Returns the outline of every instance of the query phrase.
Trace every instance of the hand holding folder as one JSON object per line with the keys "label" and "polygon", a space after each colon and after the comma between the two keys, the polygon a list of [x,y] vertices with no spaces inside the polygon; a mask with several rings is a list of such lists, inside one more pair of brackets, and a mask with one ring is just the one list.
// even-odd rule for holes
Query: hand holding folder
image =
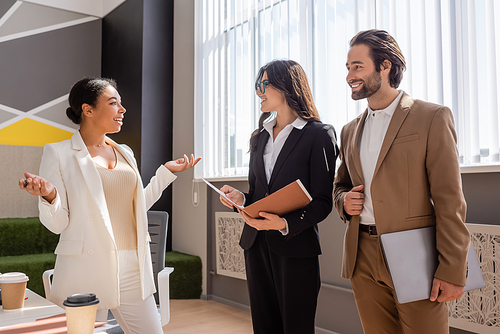
{"label": "hand holding folder", "polygon": [[220,190],[211,183],[202,177],[200,178],[211,188],[216,191],[216,192],[230,203],[236,208],[239,209],[244,209],[244,207],[239,205],[229,198],[224,192]]}
{"label": "hand holding folder", "polygon": [[235,203],[230,199],[221,191],[208,181],[202,178],[205,183],[230,202],[237,208],[244,212],[252,218],[260,218],[259,212],[266,212],[275,214],[281,216],[285,214],[299,209],[305,206],[311,202],[312,198],[299,179],[264,198],[246,207],[241,206]]}

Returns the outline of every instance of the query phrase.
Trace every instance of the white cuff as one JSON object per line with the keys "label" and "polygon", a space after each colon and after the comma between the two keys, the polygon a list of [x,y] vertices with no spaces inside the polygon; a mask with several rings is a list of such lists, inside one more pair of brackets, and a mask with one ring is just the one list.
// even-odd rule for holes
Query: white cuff
{"label": "white cuff", "polygon": [[161,180],[160,182],[164,185],[164,189],[174,181],[177,177],[177,176],[173,173],[163,164],[161,165],[160,165],[156,171],[155,176],[156,176]]}
{"label": "white cuff", "polygon": [[284,229],[280,230],[279,230],[283,236],[284,236],[288,235],[289,231],[288,224],[287,220],[284,217],[283,219],[285,220],[286,226]]}
{"label": "white cuff", "polygon": [[59,192],[57,192],[56,196],[52,202],[51,203],[49,202],[41,196],[38,196],[39,200],[39,210],[42,211],[42,210],[46,212],[52,217],[54,217],[56,213],[57,208],[60,207],[61,203]]}

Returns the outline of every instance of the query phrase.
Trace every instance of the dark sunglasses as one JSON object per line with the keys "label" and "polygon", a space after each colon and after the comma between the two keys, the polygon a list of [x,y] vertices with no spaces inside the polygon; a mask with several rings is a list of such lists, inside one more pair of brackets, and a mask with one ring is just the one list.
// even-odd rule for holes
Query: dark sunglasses
{"label": "dark sunglasses", "polygon": [[262,94],[266,93],[265,92],[266,85],[267,85],[271,84],[267,81],[261,81],[261,79],[260,79],[256,82],[255,87],[256,92],[259,88]]}

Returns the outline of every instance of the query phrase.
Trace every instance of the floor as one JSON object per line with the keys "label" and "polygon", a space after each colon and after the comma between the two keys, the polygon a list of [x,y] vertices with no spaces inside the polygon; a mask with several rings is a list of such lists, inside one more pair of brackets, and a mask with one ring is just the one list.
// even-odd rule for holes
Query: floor
{"label": "floor", "polygon": [[[195,334],[199,333],[208,334],[251,334],[252,332],[250,313],[213,301],[205,301],[198,299],[192,299],[190,300],[170,300],[170,321],[163,329],[164,333],[173,334]],[[119,326],[106,330],[107,334],[122,334],[123,332]],[[108,323],[115,325],[116,321],[112,317],[111,311],[108,318]]]}
{"label": "floor", "polygon": [[192,334],[200,333],[209,334],[248,334],[252,333],[250,313],[213,301],[193,300],[170,300],[171,317],[169,324],[163,327],[164,333],[173,334],[183,334],[187,333]]}

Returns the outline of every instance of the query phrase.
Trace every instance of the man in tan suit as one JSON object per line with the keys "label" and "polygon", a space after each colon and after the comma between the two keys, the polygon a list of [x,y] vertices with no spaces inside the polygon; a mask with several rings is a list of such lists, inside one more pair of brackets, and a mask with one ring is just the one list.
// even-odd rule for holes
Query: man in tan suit
{"label": "man in tan suit", "polygon": [[[335,205],[342,219],[348,224],[345,237],[342,277],[351,279],[357,306],[365,333],[430,333],[435,334],[448,333],[448,311],[445,302],[460,298],[466,283],[466,258],[470,237],[465,225],[466,203],[462,192],[455,133],[452,112],[445,107],[414,99],[398,88],[406,63],[397,43],[386,31],[370,30],[358,33],[351,41],[346,65],[348,70],[347,81],[352,90],[352,98],[356,100],[367,98],[368,110],[342,128],[340,153],[341,161],[335,181]],[[435,225],[439,264],[434,276],[430,300],[401,304],[396,302],[391,280],[386,268],[380,246],[378,235],[398,231],[413,229]]]}

